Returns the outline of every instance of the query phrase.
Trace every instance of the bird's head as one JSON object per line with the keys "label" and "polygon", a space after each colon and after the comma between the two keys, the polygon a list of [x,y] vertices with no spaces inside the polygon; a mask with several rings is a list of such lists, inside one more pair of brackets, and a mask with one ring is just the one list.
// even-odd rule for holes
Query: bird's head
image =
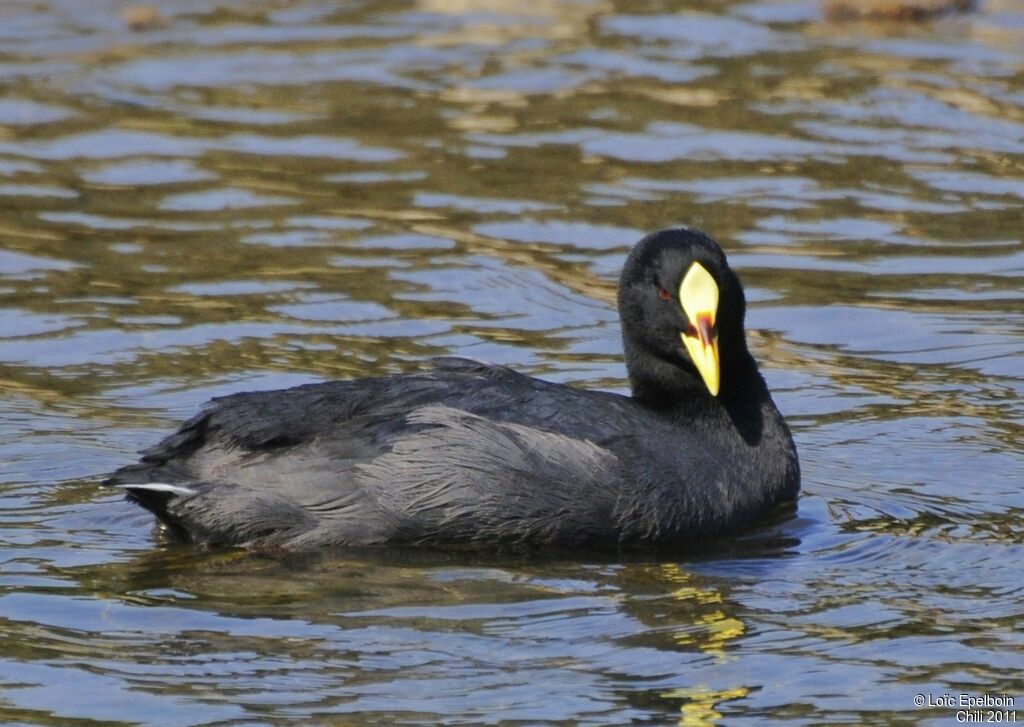
{"label": "bird's head", "polygon": [[628,256],[620,280],[618,300],[625,349],[634,393],[690,388],[689,383],[699,381],[711,396],[718,396],[730,383],[730,374],[749,359],[743,329],[745,299],[739,280],[728,264],[725,254],[715,241],[699,231],[677,228],[652,233],[636,244]]}

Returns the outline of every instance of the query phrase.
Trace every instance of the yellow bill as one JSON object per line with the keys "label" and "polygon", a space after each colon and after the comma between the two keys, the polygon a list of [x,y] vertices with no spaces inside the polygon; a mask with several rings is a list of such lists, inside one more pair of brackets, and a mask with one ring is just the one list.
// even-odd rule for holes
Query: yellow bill
{"label": "yellow bill", "polygon": [[717,396],[720,388],[720,370],[718,340],[715,324],[719,299],[719,288],[711,275],[699,262],[694,262],[680,284],[679,297],[682,307],[691,324],[690,329],[682,334],[682,341],[709,391],[713,396]]}

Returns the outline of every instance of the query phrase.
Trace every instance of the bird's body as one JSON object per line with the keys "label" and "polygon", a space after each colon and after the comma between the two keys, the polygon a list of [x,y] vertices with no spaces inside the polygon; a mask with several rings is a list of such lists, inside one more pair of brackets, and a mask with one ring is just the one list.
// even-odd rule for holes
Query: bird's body
{"label": "bird's body", "polygon": [[[637,246],[624,272],[620,300],[633,397],[584,390],[534,379],[503,367],[465,359],[439,359],[423,373],[313,384],[280,391],[235,394],[219,400],[110,480],[126,488],[131,498],[154,512],[180,538],[209,544],[308,550],[331,546],[401,544],[476,547],[667,547],[726,532],[756,518],[777,503],[796,497],[800,473],[791,436],[746,348],[742,333],[742,292],[725,276],[713,286],[739,298],[736,311],[724,300],[719,313],[723,362],[722,391],[714,396],[685,357],[686,314],[628,299],[637,284],[626,275],[633,268],[647,269],[642,247],[653,235]],[[662,325],[677,326],[671,358],[647,351]]]}

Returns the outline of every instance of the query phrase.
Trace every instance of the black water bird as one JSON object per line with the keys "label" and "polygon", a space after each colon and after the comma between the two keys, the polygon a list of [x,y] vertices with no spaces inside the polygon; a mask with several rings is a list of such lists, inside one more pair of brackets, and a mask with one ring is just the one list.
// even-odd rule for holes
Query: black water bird
{"label": "black water bird", "polygon": [[374,545],[460,546],[481,549],[524,548],[669,548],[728,533],[798,495],[799,467],[793,440],[747,347],[743,326],[746,299],[720,247],[706,235],[689,229],[669,229],[646,236],[627,255],[617,297],[632,397],[545,382],[497,365],[459,358],[437,359],[426,372],[305,385],[285,390],[236,394],[213,400],[204,411],[108,480],[158,517],[177,538],[209,545],[295,550]]}

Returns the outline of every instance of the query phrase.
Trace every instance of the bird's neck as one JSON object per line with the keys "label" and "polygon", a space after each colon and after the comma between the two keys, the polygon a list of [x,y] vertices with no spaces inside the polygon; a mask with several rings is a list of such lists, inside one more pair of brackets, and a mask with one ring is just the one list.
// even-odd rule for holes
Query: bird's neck
{"label": "bird's neck", "polygon": [[627,350],[627,362],[633,398],[656,410],[671,416],[675,414],[683,416],[691,415],[695,410],[710,408],[723,408],[731,414],[737,414],[743,409],[758,405],[769,397],[768,390],[752,356],[746,351],[739,352],[723,362],[721,388],[717,397],[711,395],[695,368],[650,355]]}

